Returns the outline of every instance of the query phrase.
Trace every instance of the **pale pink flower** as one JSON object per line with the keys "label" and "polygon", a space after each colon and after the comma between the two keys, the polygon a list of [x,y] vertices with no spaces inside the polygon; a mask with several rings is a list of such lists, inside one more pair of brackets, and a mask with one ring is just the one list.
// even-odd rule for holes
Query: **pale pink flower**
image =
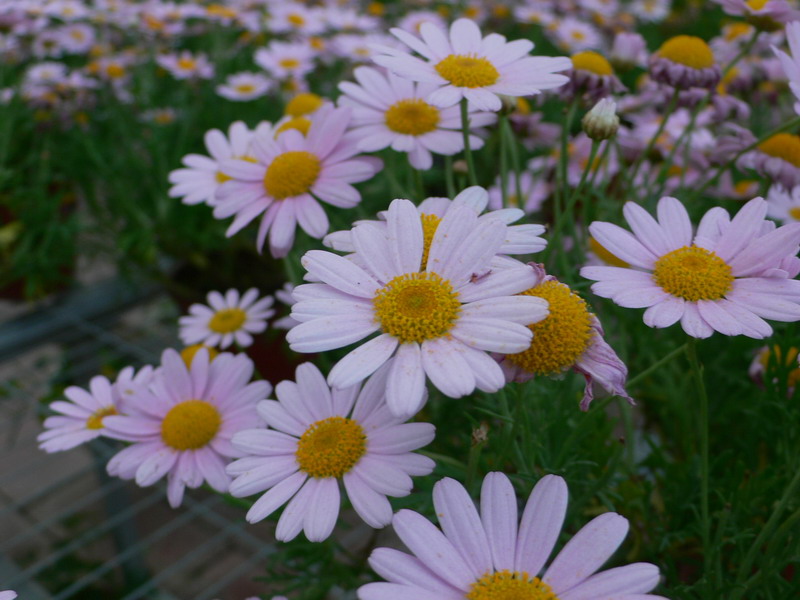
{"label": "pale pink flower", "polygon": [[753,0],[712,0],[723,7],[724,12],[730,15],[745,17],[753,24],[768,31],[780,28],[780,24],[797,19],[800,14],[787,0],[768,0],[764,2],[753,2]]}
{"label": "pale pink flower", "polygon": [[797,114],[800,114],[800,21],[793,21],[786,24],[786,36],[791,54],[788,54],[772,46],[772,49],[780,61],[785,75],[788,80],[790,88],[795,97],[796,101],[793,108]]}
{"label": "pale pink flower", "polygon": [[183,51],[178,54],[172,54],[160,55],[156,57],[157,64],[169,72],[174,78],[179,80],[188,79],[211,79],[214,75],[214,67],[208,60],[207,56],[203,53],[194,54],[188,51]]}
{"label": "pale pink flower", "polygon": [[242,295],[235,289],[228,290],[224,296],[218,291],[210,291],[207,297],[209,305],[193,304],[189,309],[189,315],[180,317],[180,338],[185,345],[202,344],[209,347],[217,347],[225,349],[235,342],[241,349],[250,346],[253,342],[252,334],[262,333],[267,327],[267,320],[273,316],[275,311],[271,309],[274,299],[270,296],[258,299],[259,293],[256,288],[251,288]]}
{"label": "pale pink flower", "polygon": [[217,94],[229,100],[236,101],[247,101],[263,97],[269,91],[273,84],[265,75],[259,73],[245,72],[240,72],[229,75],[224,83],[216,87]]}
{"label": "pale pink flower", "polygon": [[257,65],[276,77],[283,79],[301,79],[313,69],[315,52],[308,43],[273,41],[268,47],[257,50],[254,56],[254,60]]}
{"label": "pale pink flower", "polygon": [[796,186],[790,189],[785,188],[778,183],[770,187],[766,198],[768,205],[767,216],[784,223],[800,222],[800,186]]}

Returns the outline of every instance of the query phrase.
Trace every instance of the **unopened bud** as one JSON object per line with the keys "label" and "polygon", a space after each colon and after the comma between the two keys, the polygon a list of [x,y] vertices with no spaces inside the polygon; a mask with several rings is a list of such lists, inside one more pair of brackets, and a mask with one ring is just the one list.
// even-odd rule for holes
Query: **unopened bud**
{"label": "unopened bud", "polygon": [[464,160],[460,159],[453,162],[453,172],[461,174],[467,174],[469,170],[467,162]]}
{"label": "unopened bud", "polygon": [[608,98],[603,98],[585,115],[582,121],[583,131],[593,140],[598,141],[607,140],[615,135],[619,127],[619,118],[616,114],[616,105],[614,101]]}

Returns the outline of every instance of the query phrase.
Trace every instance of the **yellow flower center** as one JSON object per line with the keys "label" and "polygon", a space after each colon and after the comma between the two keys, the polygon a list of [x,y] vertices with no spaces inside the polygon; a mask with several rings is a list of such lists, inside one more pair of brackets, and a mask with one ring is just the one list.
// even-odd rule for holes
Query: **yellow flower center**
{"label": "yellow flower center", "polygon": [[573,30],[570,34],[570,35],[574,41],[582,41],[586,38],[586,34],[582,31],[580,30]]}
{"label": "yellow flower center", "polygon": [[370,2],[367,7],[367,12],[374,16],[382,16],[385,12],[385,8],[381,2],[374,1],[376,2]]}
{"label": "yellow flower center", "polygon": [[415,136],[421,135],[435,130],[440,120],[439,110],[420,99],[405,99],[392,104],[385,113],[385,124],[391,130],[398,133]]}
{"label": "yellow flower center", "polygon": [[114,406],[108,406],[100,409],[93,413],[86,421],[86,428],[92,430],[98,430],[103,428],[103,419],[107,416],[119,414]]}
{"label": "yellow flower center", "polygon": [[264,177],[263,184],[268,194],[278,200],[300,195],[308,192],[317,179],[321,169],[321,164],[319,160],[314,154],[304,151],[290,151],[277,156],[268,167]]}
{"label": "yellow flower center", "polygon": [[714,56],[712,51],[708,44],[699,37],[684,35],[678,35],[666,41],[657,52],[657,54],[673,62],[695,69],[703,69],[712,67],[714,64]]}
{"label": "yellow flower center", "polygon": [[338,416],[316,421],[305,431],[298,442],[296,458],[301,470],[315,478],[341,477],[351,470],[365,453],[367,437],[362,427],[357,421]]}
{"label": "yellow flower center", "polygon": [[419,272],[400,275],[394,278],[378,291],[373,301],[376,318],[384,332],[394,336],[402,343],[421,342],[443,336],[449,332],[459,315],[461,304],[450,282],[433,272]]}
{"label": "yellow flower center", "polygon": [[590,72],[600,76],[609,76],[614,74],[613,68],[606,58],[597,52],[589,51],[584,51],[572,55],[571,59],[573,64],[573,68],[577,70],[581,70]]}
{"label": "yellow flower center", "polygon": [[585,301],[564,284],[551,279],[520,294],[546,299],[549,305],[549,315],[543,320],[528,326],[533,332],[533,340],[528,349],[522,352],[508,356],[510,361],[530,373],[545,375],[558,373],[575,364],[588,346],[592,336],[591,321],[591,314]]}
{"label": "yellow flower center", "polygon": [[305,136],[308,132],[312,122],[306,117],[302,116],[292,118],[280,126],[276,131],[275,138],[277,138],[279,134],[287,130],[292,129],[299,131]]}
{"label": "yellow flower center", "polygon": [[799,168],[800,168],[800,137],[796,135],[787,133],[780,133],[770,137],[762,143],[758,145],[758,149],[762,152],[770,156],[779,158]]}
{"label": "yellow flower center", "polygon": [[493,85],[498,79],[500,74],[491,62],[484,58],[467,55],[455,55],[451,54],[439,62],[435,67],[438,74],[455,86],[458,87],[475,88]]}
{"label": "yellow flower center", "polygon": [[177,66],[182,69],[187,70],[193,70],[196,66],[196,61],[190,58],[183,57],[177,61]]}
{"label": "yellow flower center", "polygon": [[296,13],[292,13],[288,15],[287,20],[290,24],[296,27],[300,27],[304,25],[306,21],[305,20],[302,15]]}
{"label": "yellow flower center", "polygon": [[[217,171],[215,175],[215,179],[218,184],[221,184],[232,179],[233,178],[221,171]],[[237,159],[242,160],[256,164],[258,161],[253,157],[245,155],[246,156],[232,157]]]}
{"label": "yellow flower center", "polygon": [[592,236],[589,239],[589,247],[602,261],[609,265],[625,268],[631,267],[628,263],[620,259],[609,251],[596,240]]}
{"label": "yellow flower center", "polygon": [[525,572],[503,570],[495,573],[488,573],[472,584],[465,600],[559,600],[553,592],[550,586],[536,577],[532,577]]}
{"label": "yellow flower center", "polygon": [[300,66],[300,60],[293,58],[284,58],[279,61],[280,66],[286,69],[294,69]]}
{"label": "yellow flower center", "polygon": [[747,0],[746,5],[751,9],[755,11],[759,11],[759,10],[763,9],[769,0]]}
{"label": "yellow flower center", "polygon": [[790,208],[788,212],[791,217],[795,220],[796,220],[800,221],[800,206],[797,206]]}
{"label": "yellow flower center", "polygon": [[215,436],[222,422],[220,413],[216,407],[206,401],[193,399],[182,402],[171,408],[164,418],[161,425],[161,437],[165,444],[176,450],[195,450],[206,446]]}
{"label": "yellow flower center", "polygon": [[733,41],[738,38],[750,34],[752,30],[752,26],[744,22],[737,22],[729,25],[725,30],[724,36],[727,41]]}
{"label": "yellow flower center", "polygon": [[255,86],[252,84],[247,83],[249,84],[240,84],[235,87],[236,91],[240,93],[246,94],[247,93],[251,93],[255,90]]}
{"label": "yellow flower center", "polygon": [[[765,369],[769,368],[770,362],[777,368],[785,367],[791,367],[797,365],[798,348],[794,347],[789,347],[785,357],[783,350],[779,345],[773,345],[771,349],[768,347],[762,350],[758,357],[760,363]],[[795,387],[800,381],[800,368],[792,368],[787,375],[787,386],[791,388]]]}
{"label": "yellow flower center", "polygon": [[737,195],[744,196],[750,195],[753,196],[756,194],[754,193],[758,186],[758,182],[754,180],[740,180],[734,184],[734,190]]}
{"label": "yellow flower center", "polygon": [[531,107],[529,102],[522,97],[518,97],[516,100],[516,111],[523,115],[529,115],[532,111]]}
{"label": "yellow flower center", "polygon": [[288,103],[285,108],[285,114],[293,117],[297,117],[309,114],[314,112],[322,106],[323,100],[321,96],[311,93],[300,93],[293,97]]}
{"label": "yellow flower center", "polygon": [[200,349],[204,348],[208,351],[209,361],[212,361],[219,353],[216,349],[200,344],[194,344],[186,347],[180,353],[181,357],[188,368],[191,368],[192,363],[195,356]]}
{"label": "yellow flower center", "polygon": [[246,312],[239,308],[227,308],[218,311],[214,314],[208,324],[209,329],[217,333],[224,334],[234,332],[241,328],[247,317]]}
{"label": "yellow flower center", "polygon": [[424,214],[421,214],[421,219],[423,230],[423,252],[420,270],[425,270],[427,263],[431,244],[436,231],[441,220],[441,218],[435,215]]}
{"label": "yellow flower center", "polygon": [[125,69],[120,65],[116,63],[112,63],[106,66],[106,74],[109,78],[114,79],[119,79],[125,75]]}
{"label": "yellow flower center", "polygon": [[730,266],[713,252],[696,246],[684,246],[661,257],[656,261],[653,276],[656,283],[665,291],[672,295],[693,302],[701,300],[719,300],[731,289],[734,279]]}

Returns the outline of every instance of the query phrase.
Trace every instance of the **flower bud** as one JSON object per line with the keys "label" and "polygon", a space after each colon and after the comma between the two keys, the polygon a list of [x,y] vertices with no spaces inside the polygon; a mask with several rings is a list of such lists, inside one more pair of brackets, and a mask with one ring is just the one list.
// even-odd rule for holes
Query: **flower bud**
{"label": "flower bud", "polygon": [[615,135],[619,126],[619,119],[616,113],[616,105],[614,101],[608,98],[603,98],[585,115],[582,121],[583,130],[593,141],[600,141],[608,139]]}

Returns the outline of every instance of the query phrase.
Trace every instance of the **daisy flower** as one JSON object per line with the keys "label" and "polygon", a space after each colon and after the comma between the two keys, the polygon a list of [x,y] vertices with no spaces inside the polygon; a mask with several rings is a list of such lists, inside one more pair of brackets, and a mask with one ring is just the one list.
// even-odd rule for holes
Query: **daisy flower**
{"label": "daisy flower", "polygon": [[423,405],[426,375],[443,394],[457,399],[477,389],[495,392],[505,384],[501,369],[486,352],[518,353],[529,345],[532,333],[526,326],[547,316],[546,302],[541,299],[514,295],[531,286],[536,277],[531,267],[514,262],[513,267],[488,271],[507,236],[507,228],[500,219],[480,219],[473,208],[462,206],[449,209],[438,224],[426,253],[425,232],[417,207],[409,200],[395,199],[387,211],[385,228],[366,223],[355,226],[351,234],[356,253],[347,258],[323,251],[308,251],[301,261],[311,279],[323,282],[295,287],[292,315],[300,323],[286,335],[292,349],[298,352],[318,352],[343,347],[380,332],[378,336],[358,346],[334,366],[327,379],[330,385],[339,388],[355,385],[391,359],[391,367],[387,381],[387,403],[394,415],[412,415]]}
{"label": "daisy flower", "polygon": [[650,58],[649,73],[654,81],[682,89],[687,89],[695,87],[714,89],[721,79],[721,70],[716,61],[712,50],[706,42],[699,37],[686,35],[678,35],[667,40],[662,45]]}
{"label": "daisy flower", "polygon": [[434,468],[434,460],[412,452],[432,442],[435,432],[434,426],[427,423],[406,423],[389,412],[384,401],[388,368],[380,369],[361,388],[357,385],[342,389],[330,389],[318,367],[306,362],[296,369],[296,382],[282,381],[276,388],[277,399],[259,402],[258,411],[270,429],[249,429],[235,435],[231,443],[247,456],[230,464],[226,471],[235,477],[229,492],[236,497],[248,496],[267,490],[248,511],[246,518],[251,524],[260,521],[288,502],[277,524],[276,539],[289,542],[303,530],[310,541],[318,542],[327,538],[335,527],[340,505],[340,479],[355,511],[371,527],[380,528],[392,521],[392,508],[386,496],[403,497],[410,493],[413,486],[411,476],[428,475]]}
{"label": "daisy flower", "polygon": [[156,57],[157,64],[169,72],[174,78],[179,80],[196,78],[199,79],[211,79],[214,75],[214,67],[208,60],[205,54],[201,53],[195,55],[188,51],[183,51],[179,54],[167,54]]}
{"label": "daisy flower", "polygon": [[400,598],[440,598],[444,600],[483,600],[491,598],[524,598],[574,600],[585,598],[626,598],[640,600],[667,600],[649,593],[659,582],[659,568],[649,563],[636,563],[595,573],[618,549],[629,530],[628,520],[616,513],[609,512],[599,515],[578,531],[545,568],[547,560],[556,544],[565,517],[568,498],[567,485],[561,477],[548,475],[539,480],[531,492],[519,523],[515,491],[507,475],[493,471],[484,478],[479,513],[464,486],[447,477],[435,484],[433,492],[434,508],[439,520],[440,529],[419,513],[406,509],[397,512],[392,521],[394,530],[412,555],[390,548],[375,548],[369,559],[370,567],[387,582],[370,583],[358,588],[359,600],[390,600]]}
{"label": "daisy flower", "polygon": [[772,46],[773,51],[780,61],[785,75],[789,82],[789,86],[797,101],[794,105],[794,109],[797,114],[800,114],[800,61],[800,29],[800,21],[794,21],[786,24],[786,36],[789,46],[791,54],[788,54]]}
{"label": "daisy flower", "polygon": [[768,204],[767,216],[784,223],[795,222],[800,222],[800,185],[788,190],[779,184],[770,187],[766,200]]}
{"label": "daisy flower", "polygon": [[[514,173],[508,173],[506,184],[506,202],[509,207],[520,208],[527,214],[538,212],[550,194],[550,183],[543,177],[534,176],[530,170],[524,170],[520,175],[520,187],[522,194],[522,199],[517,196],[516,178]],[[489,207],[496,210],[504,208],[501,177],[499,174],[494,185],[488,189],[489,197]]]}
{"label": "daisy flower", "polygon": [[615,37],[613,41],[609,56],[611,63],[618,68],[627,70],[636,67],[644,67],[647,63],[648,55],[646,43],[641,34],[629,32],[620,32]]}
{"label": "daisy flower", "polygon": [[391,28],[391,33],[424,58],[416,58],[404,51],[386,47],[373,60],[404,78],[425,83],[435,84],[439,87],[424,99],[428,103],[441,108],[453,107],[464,97],[478,110],[499,111],[502,105],[499,95],[514,96],[526,96],[538,94],[543,90],[560,87],[568,81],[567,77],[555,73],[568,69],[571,63],[567,57],[538,57],[526,56],[535,46],[528,39],[506,42],[506,38],[496,33],[483,37],[477,25],[469,19],[460,18],[451,25],[448,38],[447,31],[425,21],[420,28],[421,39],[399,28]]}
{"label": "daisy flower", "polygon": [[[754,149],[743,154],[737,161],[737,167],[750,168],[771,179],[776,183],[788,188],[792,188],[800,184],[800,136],[789,133],[778,133],[759,143]],[[746,132],[746,137],[742,141],[755,140],[751,133]]]}
{"label": "daisy flower", "polygon": [[189,369],[175,350],[167,349],[162,355],[160,369],[149,385],[134,389],[126,406],[126,416],[107,416],[104,421],[108,436],[133,443],[113,456],[107,466],[108,473],[126,480],[134,479],[138,485],[144,487],[152,485],[166,475],[168,501],[173,508],[180,506],[185,488],[198,488],[205,480],[215,491],[227,493],[230,478],[224,470],[228,460],[242,455],[230,444],[231,437],[238,432],[261,422],[256,410],[257,402],[266,398],[271,392],[271,385],[265,381],[249,382],[253,373],[253,363],[244,355],[221,354],[210,363],[205,349],[198,352]]}
{"label": "daisy flower", "polygon": [[7,590],[5,591],[0,591],[0,600],[15,600],[18,596],[16,592],[11,590]]}
{"label": "daisy flower", "polygon": [[720,4],[725,12],[730,15],[745,17],[747,21],[759,29],[766,31],[776,31],[782,28],[783,24],[791,20],[799,19],[800,14],[787,0],[713,0]]}
{"label": "daisy flower", "polygon": [[270,296],[258,299],[258,289],[250,288],[241,297],[236,289],[229,289],[224,296],[219,292],[213,290],[207,294],[208,305],[194,304],[188,309],[190,314],[179,319],[181,341],[187,345],[201,343],[207,346],[225,349],[235,342],[241,348],[250,346],[253,341],[252,334],[262,333],[267,327],[267,320],[275,314],[271,307],[274,299]]}
{"label": "daisy flower", "polygon": [[615,74],[612,66],[604,56],[596,52],[590,51],[582,51],[572,55],[572,69],[569,74],[570,80],[568,85],[562,88],[562,92],[570,96],[584,94],[591,103],[601,98],[626,91],[626,87],[621,82]]}
{"label": "daisy flower", "polygon": [[426,10],[416,10],[406,14],[399,20],[398,25],[399,28],[410,33],[417,34],[420,32],[421,28],[424,23],[429,23],[441,29],[447,28],[447,21],[438,12]]}
{"label": "daisy flower", "polygon": [[229,100],[236,101],[247,101],[262,97],[268,92],[273,83],[264,75],[259,73],[245,72],[240,72],[228,76],[224,84],[217,86],[216,90],[217,94]]}
{"label": "daisy flower", "polygon": [[299,37],[318,34],[324,31],[325,26],[320,9],[306,7],[301,2],[287,2],[273,3],[269,10],[268,28],[276,33],[290,33],[295,34]]}
{"label": "daisy flower", "polygon": [[313,59],[316,52],[306,43],[273,41],[268,47],[257,50],[254,56],[254,60],[257,65],[276,77],[283,79],[300,79],[314,69]]}
{"label": "daisy flower", "polygon": [[538,277],[537,283],[521,294],[542,298],[548,302],[549,313],[546,318],[529,326],[533,333],[533,338],[529,347],[524,351],[502,357],[500,363],[509,381],[525,382],[536,376],[557,376],[570,368],[582,374],[586,381],[583,398],[580,404],[581,410],[587,410],[593,398],[593,387],[595,382],[608,392],[635,403],[624,388],[628,370],[611,347],[604,340],[602,326],[585,301],[568,286],[545,272],[543,265],[533,265]]}
{"label": "daisy flower", "polygon": [[604,266],[586,266],[581,271],[581,275],[597,282],[592,285],[592,292],[626,308],[645,308],[644,321],[649,327],[663,328],[680,321],[685,332],[692,337],[707,338],[717,331],[726,335],[744,335],[758,339],[772,335],[772,329],[765,319],[790,322],[800,320],[800,281],[788,279],[796,274],[785,269],[795,263],[800,239],[800,222],[776,228],[764,219],[768,204],[761,198],[752,199],[731,219],[726,211],[718,207],[707,212],[693,236],[691,222],[685,208],[676,198],[665,197],[658,202],[658,221],[633,202],[626,203],[623,212],[634,234],[610,223],[596,222],[589,227],[592,236],[613,255],[630,264],[631,268]]}
{"label": "daisy flower", "polygon": [[288,129],[278,136],[257,134],[253,139],[252,152],[255,162],[233,160],[223,161],[222,172],[232,180],[222,184],[217,192],[214,216],[221,219],[236,215],[226,234],[231,237],[263,212],[257,238],[257,248],[262,249],[268,232],[270,251],[275,258],[285,256],[292,247],[297,224],[312,237],[323,238],[329,227],[327,215],[318,200],[340,208],[351,208],[360,202],[361,196],[351,184],[369,180],[383,165],[379,159],[359,156],[354,137],[344,135],[350,123],[350,107],[335,109],[327,105],[313,114],[307,136],[294,129]]}
{"label": "daisy flower", "polygon": [[[439,108],[423,100],[437,88],[437,84],[415,83],[391,73],[384,75],[374,67],[357,67],[353,73],[358,83],[342,82],[338,88],[345,94],[339,100],[340,105],[353,107],[352,126],[359,137],[358,149],[365,152],[374,152],[390,146],[396,151],[406,152],[410,163],[415,169],[429,170],[433,164],[432,152],[443,155],[453,155],[463,150],[463,139],[460,114],[458,107]],[[494,123],[496,116],[490,113],[473,113],[470,117],[470,126],[474,128]],[[470,145],[474,150],[483,146],[483,140],[476,136],[470,136]]]}
{"label": "daisy flower", "polygon": [[549,26],[546,31],[553,39],[556,45],[565,51],[572,52],[577,52],[594,48],[598,48],[603,45],[602,37],[597,29],[583,20],[573,17],[567,17],[556,21]]}

